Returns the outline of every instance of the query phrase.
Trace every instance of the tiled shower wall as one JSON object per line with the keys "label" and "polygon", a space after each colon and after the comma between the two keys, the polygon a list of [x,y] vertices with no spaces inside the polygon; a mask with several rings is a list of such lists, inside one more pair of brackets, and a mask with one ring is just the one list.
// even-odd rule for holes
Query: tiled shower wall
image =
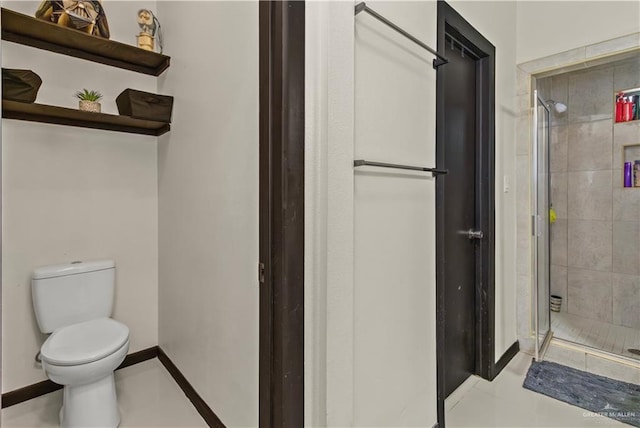
{"label": "tiled shower wall", "polygon": [[[537,80],[537,87],[543,97],[567,104],[568,110],[560,115],[552,110],[551,152],[551,199],[558,218],[551,228],[551,293],[564,297],[562,310],[576,315],[640,329],[640,188],[624,189],[622,179],[623,145],[640,144],[640,121],[614,124],[614,93],[619,90],[640,87],[640,59],[633,59]],[[627,150],[628,160],[640,159],[640,151],[633,153]]]}

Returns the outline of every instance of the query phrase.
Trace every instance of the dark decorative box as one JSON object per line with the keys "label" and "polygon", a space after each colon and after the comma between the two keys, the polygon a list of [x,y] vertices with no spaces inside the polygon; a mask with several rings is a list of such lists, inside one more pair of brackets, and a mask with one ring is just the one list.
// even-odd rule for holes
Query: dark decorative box
{"label": "dark decorative box", "polygon": [[42,83],[41,79],[37,74],[30,70],[12,69],[8,69],[2,68],[2,98],[8,100],[29,103],[33,103],[37,96],[38,91]]}
{"label": "dark decorative box", "polygon": [[173,100],[172,96],[161,95],[130,89],[126,89],[117,97],[116,102],[120,116],[121,115],[129,116],[134,118],[164,122],[171,122]]}

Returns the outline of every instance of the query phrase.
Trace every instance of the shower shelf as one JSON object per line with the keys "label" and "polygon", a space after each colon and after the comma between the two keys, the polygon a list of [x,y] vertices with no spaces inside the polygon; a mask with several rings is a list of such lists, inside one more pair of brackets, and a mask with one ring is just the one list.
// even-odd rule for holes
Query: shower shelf
{"label": "shower shelf", "polygon": [[[624,162],[633,162],[640,159],[640,143],[637,144],[631,144],[623,145],[621,149],[622,151],[621,155],[622,163],[621,168],[624,172]],[[624,176],[621,176],[621,180],[623,184],[623,189],[636,189],[640,190],[640,187],[624,187]],[[638,119],[632,122],[640,122]],[[623,123],[628,123],[627,121]]]}
{"label": "shower shelf", "polygon": [[[634,122],[640,122],[640,88],[633,88],[629,89],[619,90],[614,93],[614,99],[613,112],[614,124],[618,124]],[[619,120],[617,112],[618,100],[622,97],[633,97],[635,115],[636,119],[628,120]]]}

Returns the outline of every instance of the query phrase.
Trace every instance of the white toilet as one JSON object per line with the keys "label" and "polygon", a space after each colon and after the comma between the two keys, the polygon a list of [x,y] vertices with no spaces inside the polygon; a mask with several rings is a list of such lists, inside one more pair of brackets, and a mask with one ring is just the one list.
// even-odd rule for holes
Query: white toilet
{"label": "white toilet", "polygon": [[113,307],[115,284],[115,265],[113,261],[93,261],[41,267],[34,271],[32,279],[32,294],[35,313],[40,330],[44,333],[52,333],[42,346],[40,352],[43,369],[53,382],[63,385],[63,404],[60,414],[60,425],[65,428],[86,427],[117,427],[120,422],[113,371],[122,363],[129,349],[129,330],[127,326],[110,318]]}

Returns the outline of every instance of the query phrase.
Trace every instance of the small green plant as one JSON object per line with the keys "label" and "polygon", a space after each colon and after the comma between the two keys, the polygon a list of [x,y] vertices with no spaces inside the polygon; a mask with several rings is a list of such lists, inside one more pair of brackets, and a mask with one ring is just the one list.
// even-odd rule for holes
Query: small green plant
{"label": "small green plant", "polygon": [[83,89],[83,91],[80,91],[76,92],[75,97],[76,97],[81,100],[88,101],[92,101],[96,102],[100,100],[102,98],[102,94],[101,94],[97,91]]}

